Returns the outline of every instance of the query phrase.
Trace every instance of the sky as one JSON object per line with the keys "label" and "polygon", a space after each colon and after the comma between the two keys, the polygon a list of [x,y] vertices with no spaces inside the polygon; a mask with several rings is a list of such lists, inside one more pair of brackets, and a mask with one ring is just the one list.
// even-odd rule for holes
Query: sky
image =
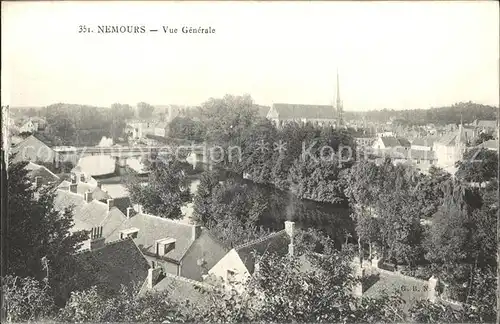
{"label": "sky", "polygon": [[[198,105],[212,97],[219,98],[227,94],[239,95],[250,94],[256,103],[266,105],[277,103],[316,104],[333,104],[335,100],[337,68],[340,76],[340,89],[345,111],[363,111],[377,109],[409,109],[445,106],[464,100],[499,106],[499,5],[494,1],[460,2],[241,2],[72,2],[5,2],[1,3],[2,25],[2,105],[21,106],[43,106],[58,102],[107,106],[115,102],[133,104],[142,101],[154,104]],[[129,34],[110,34],[96,33],[99,25],[143,25],[148,29],[160,29],[157,33]],[[164,34],[161,27],[213,27],[214,34]],[[94,33],[78,33],[80,24],[91,28]]]}

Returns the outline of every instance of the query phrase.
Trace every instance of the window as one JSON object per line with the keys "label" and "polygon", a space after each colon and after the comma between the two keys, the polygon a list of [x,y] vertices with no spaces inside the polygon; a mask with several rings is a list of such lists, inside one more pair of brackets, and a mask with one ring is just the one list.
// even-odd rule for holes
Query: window
{"label": "window", "polygon": [[227,279],[229,282],[233,282],[235,279],[236,271],[234,270],[227,270]]}
{"label": "window", "polygon": [[416,163],[419,164],[420,164],[420,159],[417,159]]}

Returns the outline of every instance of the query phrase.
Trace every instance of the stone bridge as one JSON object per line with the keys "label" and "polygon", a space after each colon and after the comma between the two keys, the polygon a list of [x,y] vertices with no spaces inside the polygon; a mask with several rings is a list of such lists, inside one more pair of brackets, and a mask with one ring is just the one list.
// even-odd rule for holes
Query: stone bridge
{"label": "stone bridge", "polygon": [[160,157],[169,158],[181,157],[188,158],[192,164],[201,163],[208,163],[210,159],[210,148],[206,144],[194,145],[175,146],[177,147],[167,146],[125,146],[103,147],[56,147],[52,149],[56,152],[56,160],[59,162],[69,161],[75,164],[83,157],[92,156],[109,156],[115,159],[121,165],[125,165],[128,158],[136,158],[147,157],[151,155],[156,155]]}

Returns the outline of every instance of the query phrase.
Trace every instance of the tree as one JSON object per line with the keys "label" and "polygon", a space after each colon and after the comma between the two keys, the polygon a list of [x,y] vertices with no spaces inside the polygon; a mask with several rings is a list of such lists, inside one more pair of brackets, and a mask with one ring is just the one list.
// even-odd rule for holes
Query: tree
{"label": "tree", "polygon": [[456,173],[457,178],[464,181],[482,183],[498,177],[498,154],[497,152],[485,149],[476,149],[478,148],[467,151],[464,155],[463,160],[457,162],[458,169]]}
{"label": "tree", "polygon": [[487,141],[494,139],[493,135],[483,132],[482,131],[474,141],[474,146],[475,146],[479,145]]}
{"label": "tree", "polygon": [[147,103],[143,102],[139,102],[137,105],[138,114],[140,118],[142,118],[146,119],[151,118],[153,114],[154,108],[153,106]]}
{"label": "tree", "polygon": [[147,183],[143,183],[142,180],[134,175],[130,176],[125,182],[129,192],[131,200],[135,203],[142,205],[144,211],[159,216],[167,218],[176,219],[182,218],[181,206],[185,203],[190,201],[191,196],[184,171],[182,169],[183,164],[175,158],[169,159],[162,159],[159,157],[152,157],[152,162],[146,164],[146,169],[149,171]]}
{"label": "tree", "polygon": [[126,120],[132,118],[134,114],[133,108],[127,104],[122,104],[116,103],[111,105],[111,113],[110,111],[111,119],[111,128],[110,132],[111,136],[115,141],[124,136],[124,132],[126,125]]}
{"label": "tree", "polygon": [[439,206],[443,205],[444,194],[443,187],[445,183],[451,179],[451,175],[442,169],[432,166],[429,170],[429,174],[421,177],[417,185],[416,193],[422,209],[422,218],[429,218],[437,212]]}
{"label": "tree", "polygon": [[22,278],[16,276],[8,275],[2,279],[2,295],[4,299],[2,305],[2,311],[6,313],[6,322],[26,322],[37,321],[41,319],[49,319],[55,309],[52,297],[50,295],[50,290],[47,282],[40,282],[30,277]]}
{"label": "tree", "polygon": [[201,174],[200,183],[197,189],[196,195],[194,197],[193,215],[193,219],[198,223],[203,225],[207,224],[212,214],[211,209],[211,199],[213,190],[219,183],[218,179],[217,172],[213,171],[206,171]]}
{"label": "tree", "polygon": [[450,284],[450,292],[454,298],[461,300],[467,300],[471,295],[477,269],[484,269],[496,266],[496,215],[498,211],[498,204],[489,204],[484,191],[477,188],[472,188],[460,182],[449,182],[447,186],[443,205],[433,217],[433,223],[425,243],[428,248],[426,258],[433,263],[434,269],[444,280]]}
{"label": "tree", "polygon": [[247,185],[238,183],[233,180],[229,180],[214,187],[211,196],[207,200],[210,204],[207,208],[211,211],[206,220],[205,226],[211,230],[220,240],[229,245],[235,245],[243,243],[262,236],[269,233],[260,227],[262,220],[268,209],[268,202],[263,193],[254,188],[248,187]]}
{"label": "tree", "polygon": [[[46,279],[52,288],[51,294],[55,297],[57,302],[64,298],[68,288],[66,279],[71,277],[71,267],[73,263],[73,255],[80,247],[82,242],[87,239],[87,233],[83,231],[73,233],[69,232],[73,226],[72,212],[69,208],[62,213],[54,210],[54,200],[55,194],[52,187],[34,188],[28,179],[25,168],[26,162],[10,163],[8,173],[9,180],[7,188],[8,206],[6,218],[7,226],[5,238],[5,247],[7,263],[6,274],[22,277],[32,277],[38,280]],[[37,189],[39,194],[34,195]]]}
{"label": "tree", "polygon": [[[347,322],[351,323],[360,322],[384,322],[405,321],[404,317],[400,315],[401,301],[396,298],[383,297],[379,299],[357,298],[352,295],[352,287],[358,283],[358,278],[354,277],[351,265],[352,257],[352,251],[346,250],[341,252],[326,248],[320,256],[309,249],[301,246],[298,250],[304,253],[299,256],[282,256],[272,253],[257,256],[259,265],[259,269],[245,286],[245,291],[241,294],[233,290],[217,289],[207,293],[208,304],[191,313],[194,321],[233,322],[243,321],[248,322]],[[326,239],[319,240],[329,246],[333,244]]]}
{"label": "tree", "polygon": [[205,132],[204,125],[200,121],[196,121],[190,118],[186,117],[176,117],[170,122],[169,127],[169,136],[175,138],[179,138],[192,140],[197,142],[202,141],[205,137]]}

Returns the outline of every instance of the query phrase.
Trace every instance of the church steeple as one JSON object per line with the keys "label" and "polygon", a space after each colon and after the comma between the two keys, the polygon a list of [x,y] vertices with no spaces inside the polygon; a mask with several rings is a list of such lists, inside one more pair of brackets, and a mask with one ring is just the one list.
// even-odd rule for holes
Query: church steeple
{"label": "church steeple", "polygon": [[343,117],[343,104],[341,100],[340,93],[340,86],[338,68],[337,69],[337,73],[336,78],[337,76],[337,82],[336,87],[337,85],[336,94],[336,109],[337,113],[338,121],[339,126],[344,124]]}

